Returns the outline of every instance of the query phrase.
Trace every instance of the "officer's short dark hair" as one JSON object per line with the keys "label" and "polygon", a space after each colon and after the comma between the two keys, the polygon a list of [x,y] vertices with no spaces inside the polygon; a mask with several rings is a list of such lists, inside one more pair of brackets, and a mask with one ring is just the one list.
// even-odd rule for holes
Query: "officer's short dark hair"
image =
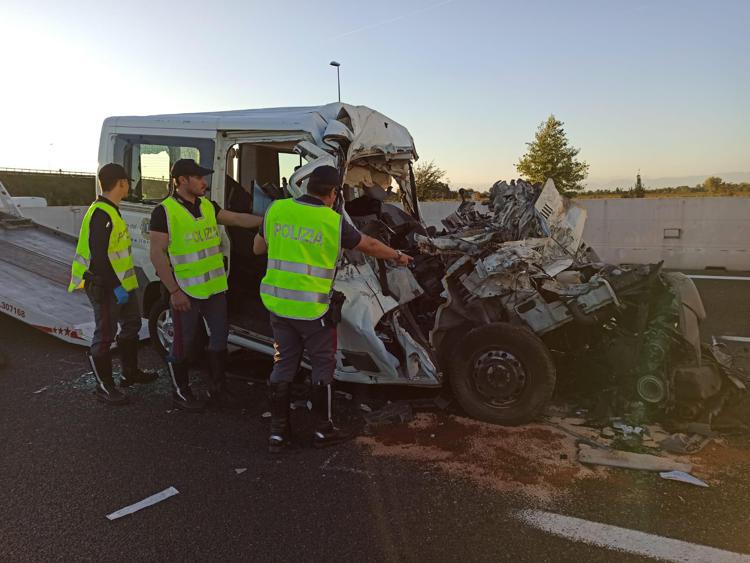
{"label": "officer's short dark hair", "polygon": [[103,191],[108,192],[112,190],[116,185],[118,181],[124,179],[130,181],[130,179],[125,170],[122,166],[116,163],[108,163],[101,167],[98,173],[99,182]]}
{"label": "officer's short dark hair", "polygon": [[317,196],[327,196],[335,187],[339,185],[339,173],[337,169],[331,166],[321,166],[313,170],[309,178],[307,186],[307,190],[309,194]]}

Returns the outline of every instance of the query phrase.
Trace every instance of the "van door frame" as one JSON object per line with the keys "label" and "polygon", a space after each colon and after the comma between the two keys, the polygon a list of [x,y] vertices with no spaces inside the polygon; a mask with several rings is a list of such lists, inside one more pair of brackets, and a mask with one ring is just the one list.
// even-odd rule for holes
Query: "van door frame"
{"label": "van door frame", "polygon": [[[301,130],[297,131],[219,131],[216,137],[215,159],[216,163],[212,187],[212,196],[221,193],[221,200],[216,202],[225,207],[225,177],[227,173],[227,155],[231,146],[245,144],[254,144],[296,141],[294,142],[307,141],[314,142],[314,138],[309,132]],[[261,351],[258,346],[263,348],[263,352],[268,353],[269,346],[273,344],[273,339],[258,333],[230,325],[230,340],[234,340],[233,343],[244,347]],[[231,275],[231,242],[226,232],[222,228],[222,236],[228,250],[225,254],[228,265],[228,275]],[[213,188],[218,188],[214,193]]]}

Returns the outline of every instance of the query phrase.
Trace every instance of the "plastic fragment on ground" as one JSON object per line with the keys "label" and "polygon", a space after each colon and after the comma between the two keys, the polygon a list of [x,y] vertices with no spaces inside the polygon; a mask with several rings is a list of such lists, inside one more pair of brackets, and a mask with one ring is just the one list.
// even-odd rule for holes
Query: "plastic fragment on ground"
{"label": "plastic fragment on ground", "polygon": [[118,510],[106,516],[107,519],[111,521],[118,519],[158,503],[170,497],[178,494],[180,492],[174,487],[172,486],[160,492],[150,496],[138,502]]}
{"label": "plastic fragment on ground", "polygon": [[380,410],[370,413],[364,414],[364,419],[369,426],[373,427],[397,423],[402,423],[407,422],[413,419],[413,411],[411,405],[407,402],[397,402],[388,404]]}
{"label": "plastic fragment on ground", "polygon": [[660,477],[664,479],[678,481],[690,484],[701,487],[707,488],[710,486],[703,481],[695,477],[688,473],[681,471],[670,471],[668,472],[660,472]]}
{"label": "plastic fragment on ground", "polygon": [[247,471],[247,468],[235,468],[234,470],[237,475],[239,475]]}
{"label": "plastic fragment on ground", "polygon": [[578,458],[580,462],[585,464],[600,465],[648,471],[671,471],[675,470],[688,472],[692,470],[692,465],[688,463],[674,461],[670,459],[648,454],[642,454],[617,450],[602,450],[592,448],[581,443],[579,446]]}

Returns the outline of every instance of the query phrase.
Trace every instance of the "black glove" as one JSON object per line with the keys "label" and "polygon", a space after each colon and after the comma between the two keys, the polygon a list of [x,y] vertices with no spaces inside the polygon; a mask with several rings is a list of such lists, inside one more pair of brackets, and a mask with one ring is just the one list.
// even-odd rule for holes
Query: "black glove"
{"label": "black glove", "polygon": [[343,304],[346,300],[346,296],[341,292],[333,290],[331,295],[329,311],[329,318],[333,325],[340,323],[342,316],[342,310]]}

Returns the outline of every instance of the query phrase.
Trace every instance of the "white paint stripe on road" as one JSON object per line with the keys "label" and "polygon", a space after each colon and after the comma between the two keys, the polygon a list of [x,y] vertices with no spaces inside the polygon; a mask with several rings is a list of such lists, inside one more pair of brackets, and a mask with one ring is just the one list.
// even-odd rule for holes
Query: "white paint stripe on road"
{"label": "white paint stripe on road", "polygon": [[719,336],[719,338],[723,340],[735,342],[750,343],[750,337],[732,336]]}
{"label": "white paint stripe on road", "polygon": [[628,529],[537,510],[524,510],[515,514],[520,520],[536,528],[558,536],[596,546],[625,553],[639,555],[663,560],[679,562],[750,562],[750,556]]}
{"label": "white paint stripe on road", "polygon": [[688,275],[689,278],[694,279],[716,280],[735,281],[750,281],[750,277],[744,276],[723,276],[701,275]]}

